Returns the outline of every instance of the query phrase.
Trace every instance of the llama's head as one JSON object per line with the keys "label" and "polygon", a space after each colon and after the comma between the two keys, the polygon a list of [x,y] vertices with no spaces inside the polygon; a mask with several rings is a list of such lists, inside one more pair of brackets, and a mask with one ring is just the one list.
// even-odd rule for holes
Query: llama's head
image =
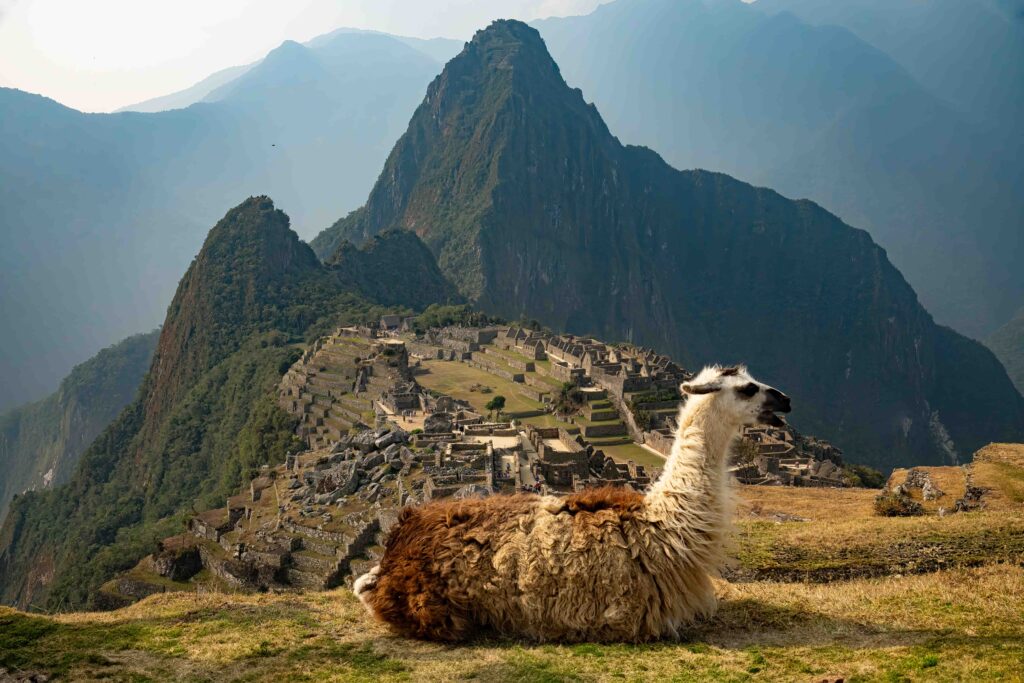
{"label": "llama's head", "polygon": [[791,411],[790,398],[776,389],[754,379],[744,366],[725,367],[713,366],[706,368],[690,380],[681,385],[681,391],[692,396],[702,396],[713,403],[714,410],[724,419],[730,419],[738,426],[749,426],[760,424],[783,426],[783,422],[776,413]]}

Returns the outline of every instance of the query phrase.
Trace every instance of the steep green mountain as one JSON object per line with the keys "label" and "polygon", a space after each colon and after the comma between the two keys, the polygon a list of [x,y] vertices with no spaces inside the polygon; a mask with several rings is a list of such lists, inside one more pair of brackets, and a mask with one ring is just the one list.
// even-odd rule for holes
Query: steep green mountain
{"label": "steep green mountain", "polygon": [[[1024,239],[1024,194],[1014,190],[1024,184],[1024,136],[1020,135],[1020,115],[1000,114],[996,123],[975,115],[977,109],[993,113],[1002,97],[1024,104],[1024,31],[1003,31],[978,0],[759,0],[752,4],[734,0],[616,0],[587,15],[535,22],[568,83],[581,88],[623,142],[649,146],[677,168],[713,169],[793,197],[812,199],[851,224],[867,230],[918,292],[924,305],[940,322],[981,340],[1010,318],[1024,299]],[[922,64],[933,64],[935,75],[962,83],[975,111],[962,110],[945,95],[922,84],[904,53],[919,49]],[[798,5],[826,15],[857,14],[874,30],[866,43],[861,32],[801,21],[802,13],[768,11],[767,6],[793,7]]]}
{"label": "steep green mountain", "polygon": [[987,346],[993,351],[1005,367],[1011,379],[1019,391],[1024,393],[1024,308],[1022,308],[1013,319],[994,333],[987,342]]}
{"label": "steep green mountain", "polygon": [[411,231],[391,230],[372,236],[359,247],[347,242],[340,245],[330,262],[345,284],[369,299],[384,305],[402,305],[421,310],[433,305],[462,303],[463,299],[454,286],[445,279],[429,249]]}
{"label": "steep green mountain", "polygon": [[1024,438],[1024,403],[996,359],[983,347],[935,324],[901,275],[865,231],[853,229],[810,201],[794,201],[714,172],[674,170],[648,148],[622,146],[578,90],[569,89],[536,30],[518,22],[497,22],[477,35],[433,83],[391,154],[365,206],[336,223],[313,241],[317,254],[326,258],[344,240],[358,242],[377,232],[397,228],[415,231],[437,256],[442,272],[483,310],[510,319],[535,318],[552,328],[651,345],[694,367],[707,362],[748,361],[757,375],[784,388],[794,397],[796,426],[841,444],[852,459],[878,467],[956,461],[990,441]]}
{"label": "steep green mountain", "polygon": [[[85,604],[92,590],[115,572],[129,567],[150,550],[155,540],[178,530],[188,510],[214,507],[239,486],[243,476],[261,464],[280,461],[289,448],[295,448],[294,420],[276,406],[274,391],[281,375],[302,352],[297,343],[333,329],[337,324],[373,320],[388,311],[353,291],[343,267],[324,266],[290,228],[288,219],[267,197],[256,197],[229,211],[211,232],[180,283],[169,308],[150,368],[136,398],[84,453],[68,485],[15,497],[0,535],[0,599],[6,603],[55,607]],[[404,271],[379,273],[379,277],[397,280],[396,291],[443,291],[438,271],[416,261],[416,254],[431,256],[422,247],[406,259]],[[347,258],[358,272],[367,273],[356,252]]]}
{"label": "steep green mountain", "polygon": [[442,67],[434,58],[386,35],[339,33],[308,46],[287,42],[245,71],[210,91],[204,101],[182,109],[153,113],[83,114],[36,95],[0,88],[0,276],[0,319],[6,323],[0,339],[0,411],[49,394],[72,366],[132,332],[157,326],[181,276],[209,228],[239,196],[267,193],[290,208],[298,231],[307,235],[363,201],[395,140],[401,134],[425,87]]}
{"label": "steep green mountain", "polygon": [[4,516],[9,502],[14,495],[28,490],[59,486],[69,479],[81,455],[94,438],[134,399],[151,360],[159,335],[159,330],[144,334],[135,335],[99,352],[96,356],[74,368],[55,393],[40,401],[17,408],[0,417],[0,521]]}

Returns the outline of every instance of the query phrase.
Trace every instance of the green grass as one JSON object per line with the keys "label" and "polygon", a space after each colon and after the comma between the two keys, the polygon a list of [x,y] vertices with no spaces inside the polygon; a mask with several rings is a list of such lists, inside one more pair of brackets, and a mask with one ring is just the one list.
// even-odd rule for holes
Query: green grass
{"label": "green grass", "polygon": [[601,441],[612,441],[613,437],[605,440],[599,438],[591,440],[595,447],[602,450],[616,461],[624,463],[631,460],[638,464],[651,467],[664,467],[665,459],[634,443],[610,445],[604,445]]}
{"label": "green grass", "polygon": [[235,681],[577,681],[803,681],[842,677],[850,681],[1020,681],[1024,645],[1024,569],[1009,564],[983,568],[831,584],[721,583],[719,614],[688,629],[680,641],[640,645],[612,644],[539,645],[490,637],[454,646],[400,639],[372,621],[348,590],[298,595],[171,594],[155,596],[121,611],[41,617],[0,608],[0,667],[24,673],[42,673],[70,680]]}
{"label": "green grass", "polygon": [[[485,405],[494,395],[503,395],[506,399],[505,414],[512,414],[543,409],[543,404],[519,393],[521,385],[461,362],[460,361],[423,361],[421,367],[427,371],[416,375],[416,380],[425,388],[435,390],[469,402],[477,412],[487,413]],[[472,385],[489,386],[493,390],[488,394],[468,390]]]}

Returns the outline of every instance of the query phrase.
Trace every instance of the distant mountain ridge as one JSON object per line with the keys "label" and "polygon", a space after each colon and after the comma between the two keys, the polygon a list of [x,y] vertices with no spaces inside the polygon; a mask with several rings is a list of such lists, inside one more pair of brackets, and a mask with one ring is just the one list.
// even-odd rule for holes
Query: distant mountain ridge
{"label": "distant mountain ridge", "polygon": [[[366,290],[373,290],[372,267],[359,262],[358,252],[348,252],[345,264],[325,267],[289,227],[289,218],[266,197],[252,197],[227,213],[211,231],[183,278],[171,303],[148,372],[135,399],[88,448],[66,486],[25,494],[14,502],[0,532],[0,600],[7,604],[80,606],[87,603],[94,589],[117,571],[128,568],[150,551],[154,541],[176,531],[191,508],[216,507],[260,464],[281,461],[289,449],[296,449],[295,420],[277,407],[275,390],[281,376],[302,353],[301,344],[345,324],[371,322],[387,312],[411,313],[409,305],[383,306],[362,296],[352,283],[354,274]],[[397,301],[402,292],[422,294],[450,291],[423,245],[406,250],[391,271],[377,271],[376,277],[388,279],[387,290]],[[380,254],[366,254],[372,265],[380,262]]]}
{"label": "distant mountain ridge", "polygon": [[290,208],[296,227],[309,235],[363,200],[387,154],[440,64],[428,55],[386,35],[340,33],[311,47],[289,43],[211,93],[212,101],[160,113],[82,114],[43,97],[0,88],[0,240],[0,319],[5,320],[5,333],[0,339],[0,411],[50,392],[71,367],[99,349],[140,329],[158,325],[180,275],[201,244],[206,231],[235,197],[269,192]]}
{"label": "distant mountain ridge", "polygon": [[481,310],[511,319],[530,316],[555,329],[646,344],[669,353],[692,368],[708,362],[747,361],[765,380],[786,388],[795,398],[795,425],[839,443],[856,460],[880,467],[955,461],[994,439],[1014,440],[1024,435],[1024,403],[997,360],[984,347],[934,323],[903,278],[864,231],[853,229],[810,201],[795,202],[716,173],[674,170],[647,148],[622,146],[578,90],[569,89],[536,30],[517,22],[501,21],[478,33],[433,83],[385,165],[366,205],[328,228],[311,243],[319,256],[329,260],[345,239],[357,243],[383,230],[413,230],[437,256],[442,272]]}
{"label": "distant mountain ridge", "polygon": [[[115,112],[139,112],[152,113],[186,107],[199,102],[219,99],[217,92],[220,88],[241,77],[260,62],[225,68],[214,73],[186,89],[120,108]],[[316,49],[327,45],[340,36],[355,34],[381,36],[398,41],[424,54],[442,64],[456,54],[462,47],[462,41],[445,38],[424,39],[420,38],[394,35],[378,31],[342,27],[314,38],[303,44],[307,48]]]}
{"label": "distant mountain ridge", "polygon": [[55,393],[40,401],[22,406],[0,416],[0,523],[12,497],[27,490],[61,485],[69,479],[81,455],[97,435],[133,400],[148,367],[159,336],[159,329],[149,333],[136,335],[99,352],[96,356],[74,368]]}

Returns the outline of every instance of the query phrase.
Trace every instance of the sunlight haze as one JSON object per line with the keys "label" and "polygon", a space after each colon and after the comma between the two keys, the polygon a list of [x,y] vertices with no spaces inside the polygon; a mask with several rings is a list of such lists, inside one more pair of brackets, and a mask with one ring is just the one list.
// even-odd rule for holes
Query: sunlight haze
{"label": "sunlight haze", "polygon": [[484,3],[472,0],[345,0],[300,0],[284,3],[262,0],[219,0],[213,3],[187,0],[171,3],[141,3],[128,0],[102,0],[86,3],[69,0],[0,0],[0,85],[40,94],[80,110],[101,113],[188,87],[218,69],[255,61],[284,40],[304,41],[343,26],[425,38],[442,37],[469,39],[474,31],[498,17],[528,20],[551,16],[585,14],[603,2],[599,0],[506,0]]}

